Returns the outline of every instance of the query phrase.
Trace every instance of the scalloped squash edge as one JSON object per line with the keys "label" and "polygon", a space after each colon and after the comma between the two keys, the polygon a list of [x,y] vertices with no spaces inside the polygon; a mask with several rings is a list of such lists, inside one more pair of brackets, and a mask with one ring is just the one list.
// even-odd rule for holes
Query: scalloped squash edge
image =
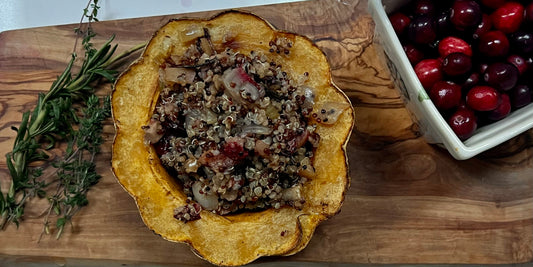
{"label": "scalloped squash edge", "polygon": [[[227,11],[208,19],[187,19],[171,20],[155,33],[139,59],[123,72],[115,84],[112,94],[112,109],[116,132],[112,153],[112,169],[118,181],[135,200],[144,223],[157,234],[170,241],[187,243],[197,255],[216,265],[243,265],[263,256],[278,255],[291,255],[305,248],[319,223],[338,213],[342,205],[349,182],[346,148],[354,123],[354,111],[348,97],[332,83],[330,68],[325,55],[310,39],[296,34],[276,30],[272,25],[253,14],[236,11]],[[176,207],[184,205],[187,198],[179,184],[166,172],[152,146],[144,144],[144,132],[141,127],[149,122],[159,95],[158,82],[158,71],[161,63],[172,54],[182,54],[189,46],[179,38],[190,24],[199,24],[208,29],[213,43],[219,53],[224,48],[223,39],[228,34],[233,35],[232,49],[249,55],[252,50],[261,51],[272,60],[282,65],[284,70],[290,75],[309,73],[308,85],[316,90],[315,109],[325,102],[341,102],[350,104],[334,125],[318,125],[317,132],[321,137],[313,162],[317,176],[303,185],[302,193],[306,201],[301,210],[290,207],[222,216],[203,210],[201,214],[201,219],[185,223],[174,218],[173,213]],[[269,42],[278,37],[286,37],[293,41],[290,55],[269,53]]]}

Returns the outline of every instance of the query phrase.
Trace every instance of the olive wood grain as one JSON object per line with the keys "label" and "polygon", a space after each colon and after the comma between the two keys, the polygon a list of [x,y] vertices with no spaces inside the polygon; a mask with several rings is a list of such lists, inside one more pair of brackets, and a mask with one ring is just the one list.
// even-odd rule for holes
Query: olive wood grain
{"label": "olive wood grain", "polygon": [[[533,134],[531,130],[481,155],[466,161],[455,161],[443,148],[425,143],[401,101],[385,66],[379,45],[373,39],[373,22],[366,12],[366,1],[328,0],[301,2],[241,9],[256,13],[279,28],[308,36],[328,55],[335,83],[349,95],[356,110],[356,126],[348,147],[351,177],[351,186],[340,214],[320,225],[307,248],[292,257],[270,257],[257,262],[404,263],[508,263],[531,262],[533,257]],[[60,241],[48,236],[37,242],[42,230],[42,213],[46,204],[44,200],[34,200],[27,209],[26,216],[19,229],[11,225],[0,234],[0,256],[27,259],[88,259],[161,264],[209,265],[192,253],[187,245],[167,242],[144,227],[133,200],[116,181],[110,169],[110,153],[114,129],[109,119],[104,130],[105,143],[96,163],[103,179],[89,192],[90,204],[79,213]],[[38,93],[48,89],[53,80],[64,69],[74,45],[73,24],[4,32],[0,34],[0,152],[4,154],[11,150],[15,134],[10,128],[19,124],[22,112],[33,108]],[[171,18],[190,17],[209,18],[217,11],[102,22],[94,25],[100,44],[113,33],[121,51],[147,40],[153,32]],[[9,181],[5,158],[0,157],[0,181],[5,191]],[[99,89],[101,94],[110,93],[110,84]],[[52,156],[62,154],[59,148],[50,151]]]}

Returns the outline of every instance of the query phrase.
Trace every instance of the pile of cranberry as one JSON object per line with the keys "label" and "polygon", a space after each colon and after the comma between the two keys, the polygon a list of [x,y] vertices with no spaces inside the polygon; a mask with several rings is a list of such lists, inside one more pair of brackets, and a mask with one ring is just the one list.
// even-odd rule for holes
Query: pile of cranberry
{"label": "pile of cranberry", "polygon": [[511,111],[527,105],[532,101],[533,75],[533,1],[481,0],[454,0],[450,1],[414,0],[397,12],[390,14],[389,18],[396,33],[400,39],[405,52],[418,77],[434,104],[460,139],[468,139],[478,127],[505,118]]}

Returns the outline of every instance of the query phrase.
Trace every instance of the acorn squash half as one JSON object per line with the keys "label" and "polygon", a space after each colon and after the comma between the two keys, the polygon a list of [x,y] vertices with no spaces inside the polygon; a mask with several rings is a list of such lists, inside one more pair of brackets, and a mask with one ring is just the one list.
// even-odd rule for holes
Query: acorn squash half
{"label": "acorn squash half", "polygon": [[[291,255],[305,248],[318,224],[339,212],[349,183],[346,146],[354,124],[354,112],[347,96],[332,83],[329,65],[323,52],[306,37],[277,30],[267,22],[252,14],[235,11],[227,11],[207,20],[197,19],[186,19],[172,20],[158,30],[151,39],[140,58],[121,74],[114,87],[112,95],[112,109],[116,132],[112,155],[112,167],[117,180],[135,200],[144,223],[157,234],[170,241],[188,243],[196,254],[213,264],[222,265],[240,265],[248,263],[262,256],[277,255]],[[270,41],[280,37],[290,38],[293,42],[290,55],[271,53],[270,58],[282,65],[287,74],[309,72],[307,84],[315,89],[315,108],[326,102],[333,102],[349,104],[348,108],[341,114],[336,123],[329,125],[318,123],[316,131],[321,137],[313,159],[316,177],[304,183],[302,191],[305,201],[301,209],[289,207],[221,216],[205,210],[201,211],[201,218],[186,223],[173,218],[175,207],[185,205],[187,198],[178,182],[170,176],[160,162],[153,146],[145,144],[143,126],[149,123],[159,96],[158,72],[162,62],[172,54],[183,54],[189,44],[181,37],[193,25],[200,25],[209,30],[212,43],[217,51],[223,51],[228,44],[222,40],[230,34],[232,38],[231,48],[247,55],[253,50],[268,54]]]}

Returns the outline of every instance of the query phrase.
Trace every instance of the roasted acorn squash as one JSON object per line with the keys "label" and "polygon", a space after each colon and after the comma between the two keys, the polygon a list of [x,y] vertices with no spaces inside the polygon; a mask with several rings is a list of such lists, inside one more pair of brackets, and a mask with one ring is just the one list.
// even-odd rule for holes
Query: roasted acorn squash
{"label": "roasted acorn squash", "polygon": [[[339,212],[344,196],[349,184],[346,147],[354,122],[354,112],[347,96],[332,83],[330,69],[325,55],[308,38],[295,34],[277,30],[268,23],[254,15],[235,11],[222,13],[208,20],[194,19],[182,19],[170,21],[156,32],[140,58],[125,71],[116,82],[112,96],[113,116],[117,133],[113,144],[112,167],[117,180],[135,199],[144,223],[156,233],[168,240],[188,243],[196,254],[210,262],[219,265],[239,265],[248,263],[262,256],[277,255],[291,255],[305,248],[318,224]],[[309,78],[307,83],[315,89],[317,107],[326,102],[350,104],[334,124],[318,124],[317,131],[321,138],[315,154],[313,165],[316,171],[316,177],[306,182],[301,190],[306,202],[302,209],[287,207],[222,216],[203,210],[200,219],[186,223],[173,218],[174,209],[185,204],[187,199],[180,185],[162,166],[153,146],[145,144],[143,126],[148,124],[159,96],[158,73],[161,64],[172,54],[184,53],[187,47],[186,42],[180,37],[193,25],[199,25],[208,29],[215,49],[223,51],[227,45],[242,53],[248,54],[253,50],[268,53],[270,41],[278,37],[290,38],[294,43],[289,55],[272,53],[273,60],[280,63],[288,74],[308,72]],[[222,41],[229,33],[232,37],[231,45]]]}

